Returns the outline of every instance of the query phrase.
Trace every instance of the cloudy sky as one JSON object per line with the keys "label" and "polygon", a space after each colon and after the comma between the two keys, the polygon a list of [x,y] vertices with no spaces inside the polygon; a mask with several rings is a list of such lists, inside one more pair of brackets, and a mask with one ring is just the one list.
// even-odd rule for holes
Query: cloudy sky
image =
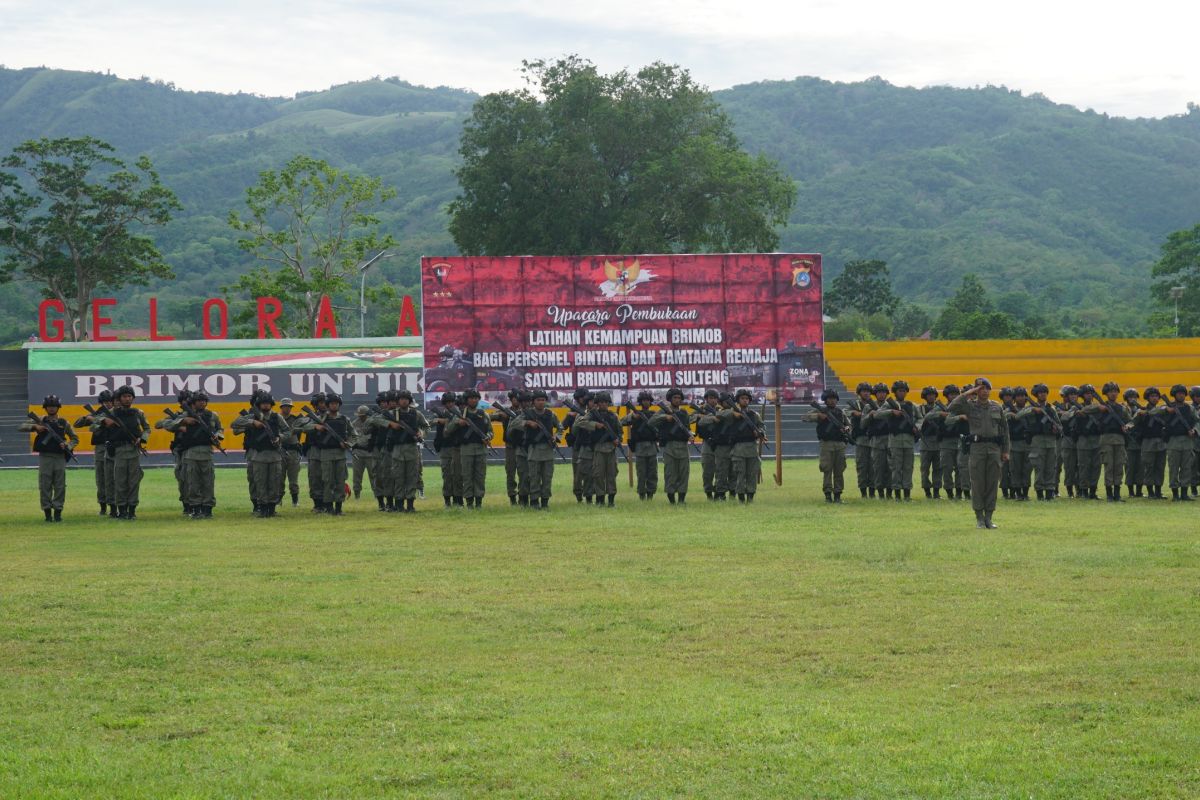
{"label": "cloudy sky", "polygon": [[414,83],[488,91],[519,86],[519,61],[577,52],[607,71],[662,60],[683,65],[713,90],[751,81],[813,75],[846,82],[878,75],[901,86],[1000,84],[1074,105],[1123,116],[1161,116],[1184,113],[1189,101],[1200,102],[1200,59],[1195,42],[1200,25],[1200,2],[1051,0],[981,3],[968,0],[735,2],[639,0],[411,2],[407,0],[208,0],[204,2],[130,0],[102,3],[91,0],[0,0],[0,62],[9,67],[45,66],[111,72],[122,77],[150,76],[185,89],[287,95],[369,77],[397,75]]}

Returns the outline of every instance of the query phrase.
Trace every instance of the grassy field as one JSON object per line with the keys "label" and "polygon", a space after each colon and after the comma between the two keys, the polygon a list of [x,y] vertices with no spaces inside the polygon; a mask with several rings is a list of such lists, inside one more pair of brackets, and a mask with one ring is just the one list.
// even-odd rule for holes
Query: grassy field
{"label": "grassy field", "polygon": [[377,514],[369,501],[350,502],[345,518],[315,517],[289,507],[275,520],[251,520],[241,471],[219,472],[217,518],[195,523],[179,517],[169,472],[149,472],[136,524],[96,519],[89,473],[71,473],[67,522],[41,523],[33,472],[0,473],[0,793],[1,797],[584,797],[1109,798],[1200,797],[1200,504],[1071,502],[1002,504],[998,531],[977,531],[969,508],[954,503],[856,501],[839,508],[820,503],[815,463],[789,463],[784,488],[767,485],[751,507],[694,502],[681,511],[620,496],[616,510],[584,508],[559,500],[550,514],[523,512],[495,502],[482,512],[445,512],[431,499],[417,516]]}

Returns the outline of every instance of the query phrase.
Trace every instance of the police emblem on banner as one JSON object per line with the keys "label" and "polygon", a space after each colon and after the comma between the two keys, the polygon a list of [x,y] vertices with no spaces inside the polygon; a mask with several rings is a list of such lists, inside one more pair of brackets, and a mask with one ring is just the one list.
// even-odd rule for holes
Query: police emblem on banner
{"label": "police emblem on banner", "polygon": [[803,290],[809,288],[812,283],[812,277],[811,272],[814,262],[810,260],[805,259],[801,260],[795,260],[791,261],[792,273],[791,287],[794,289]]}

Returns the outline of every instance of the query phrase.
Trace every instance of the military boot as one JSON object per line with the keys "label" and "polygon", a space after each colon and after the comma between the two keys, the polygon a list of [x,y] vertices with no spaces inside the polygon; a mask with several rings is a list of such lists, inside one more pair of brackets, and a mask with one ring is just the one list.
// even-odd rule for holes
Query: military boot
{"label": "military boot", "polygon": [[981,511],[976,511],[975,514],[977,523],[976,527],[979,529],[983,529],[987,527],[984,521],[984,513]]}
{"label": "military boot", "polygon": [[107,516],[107,503],[99,503],[99,516]]}
{"label": "military boot", "polygon": [[298,506],[299,500],[299,494],[298,490],[292,490],[291,495],[292,507]]}
{"label": "military boot", "polygon": [[984,524],[985,528],[990,529],[998,529],[999,526],[993,522],[992,517],[992,512],[984,512]]}
{"label": "military boot", "polygon": [[53,514],[52,509],[48,508],[43,509],[44,513],[44,522],[53,522]]}
{"label": "military boot", "polygon": [[832,491],[825,491],[824,493],[825,503],[833,503],[832,496]]}

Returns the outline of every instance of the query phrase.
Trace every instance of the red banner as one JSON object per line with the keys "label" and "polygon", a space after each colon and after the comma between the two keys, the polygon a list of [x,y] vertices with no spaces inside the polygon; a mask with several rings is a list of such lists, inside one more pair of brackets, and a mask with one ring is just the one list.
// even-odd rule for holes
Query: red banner
{"label": "red banner", "polygon": [[807,401],[820,393],[824,381],[820,254],[719,254],[562,257],[551,256],[422,258],[426,392],[461,391],[471,387],[493,392],[522,387],[567,395],[577,387],[610,390],[618,403],[646,388],[658,396],[669,387],[683,388],[690,402],[706,388],[734,390],[745,387],[762,396],[768,388],[780,388],[783,401]]}

